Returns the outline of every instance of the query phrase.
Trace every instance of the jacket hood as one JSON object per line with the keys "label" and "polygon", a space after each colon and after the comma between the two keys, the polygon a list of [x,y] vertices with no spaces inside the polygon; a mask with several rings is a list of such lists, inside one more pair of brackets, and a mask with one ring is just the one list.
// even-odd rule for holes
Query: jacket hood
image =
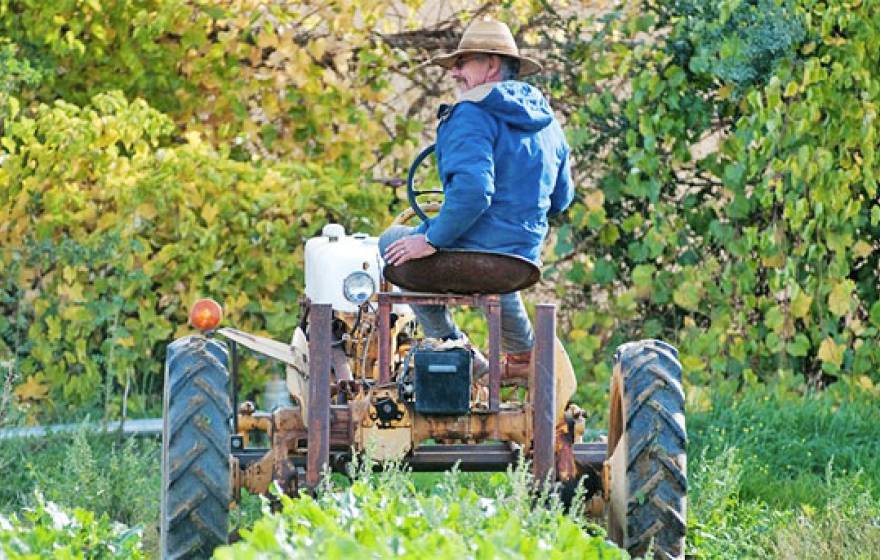
{"label": "jacket hood", "polygon": [[535,86],[522,82],[510,80],[501,82],[490,83],[475,87],[461,95],[457,101],[461,102],[468,101],[476,104],[497,118],[507,123],[510,127],[527,131],[535,131],[540,130],[549,125],[553,119],[552,111],[547,101],[541,92]]}

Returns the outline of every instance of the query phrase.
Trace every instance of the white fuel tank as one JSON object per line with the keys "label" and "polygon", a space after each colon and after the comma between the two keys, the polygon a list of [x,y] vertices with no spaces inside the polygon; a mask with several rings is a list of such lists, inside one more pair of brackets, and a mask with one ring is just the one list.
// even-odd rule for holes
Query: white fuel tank
{"label": "white fuel tank", "polygon": [[305,246],[305,293],[312,303],[330,303],[334,310],[344,312],[355,312],[363,301],[370,299],[380,287],[380,269],[381,263],[378,247],[378,238],[361,233],[347,235],[343,226],[338,224],[327,224],[322,230],[322,235],[308,240]]}

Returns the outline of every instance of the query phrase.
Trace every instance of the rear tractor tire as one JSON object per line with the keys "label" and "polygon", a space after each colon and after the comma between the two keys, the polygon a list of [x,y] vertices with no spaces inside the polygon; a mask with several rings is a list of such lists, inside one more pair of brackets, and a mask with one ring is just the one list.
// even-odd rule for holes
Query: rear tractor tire
{"label": "rear tractor tire", "polygon": [[610,502],[608,506],[609,536],[635,558],[645,556],[651,549],[655,559],[683,559],[686,533],[687,483],[687,440],[684,411],[685,398],[682,386],[682,373],[676,348],[654,339],[620,345],[615,355],[610,404],[607,474],[610,478]]}
{"label": "rear tractor tire", "polygon": [[164,382],[164,410],[162,452],[162,476],[160,526],[160,553],[162,559],[206,558],[211,556],[215,547],[226,543],[228,532],[228,515],[231,496],[230,481],[230,431],[231,404],[228,391],[227,350],[219,341],[198,336],[191,336],[177,340],[168,346]]}

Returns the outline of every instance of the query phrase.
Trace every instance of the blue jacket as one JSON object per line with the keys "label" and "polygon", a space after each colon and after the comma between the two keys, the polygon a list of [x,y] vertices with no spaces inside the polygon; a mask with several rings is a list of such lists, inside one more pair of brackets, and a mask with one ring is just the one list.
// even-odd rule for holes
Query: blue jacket
{"label": "blue jacket", "polygon": [[438,126],[436,148],[437,165],[445,193],[444,203],[439,213],[418,228],[434,247],[478,250],[517,255],[539,264],[542,243],[548,231],[548,218],[566,209],[573,199],[574,191],[570,174],[569,149],[562,130],[546,100],[539,90],[528,84],[516,81],[505,81],[479,86],[465,93]]}

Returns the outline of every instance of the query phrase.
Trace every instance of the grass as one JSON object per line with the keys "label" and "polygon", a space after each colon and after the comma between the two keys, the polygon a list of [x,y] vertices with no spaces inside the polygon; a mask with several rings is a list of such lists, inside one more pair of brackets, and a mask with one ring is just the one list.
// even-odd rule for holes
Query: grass
{"label": "grass", "polygon": [[[801,397],[768,389],[714,402],[709,410],[688,413],[690,490],[688,552],[695,559],[783,558],[864,559],[880,558],[880,407],[868,399],[839,402],[827,395]],[[0,462],[5,484],[0,487],[0,515],[35,506],[37,488],[50,500],[67,507],[81,507],[129,525],[142,527],[147,552],[155,551],[159,477],[159,443],[154,439],[119,440],[112,436],[96,436],[81,432],[40,439],[0,440]],[[505,483],[503,474],[457,474],[458,485],[483,497],[493,496]],[[410,487],[417,494],[431,495],[432,490],[449,478],[445,475],[413,474]],[[241,520],[250,526],[262,516],[257,510],[258,500],[251,496]]]}
{"label": "grass", "polygon": [[0,472],[4,473],[0,493],[0,515],[23,512],[28,509],[39,509],[43,499],[70,509],[81,508],[99,516],[105,514],[114,521],[128,526],[141,528],[145,547],[156,549],[160,477],[160,444],[158,439],[122,439],[115,435],[99,435],[83,429],[72,433],[57,433],[44,438],[25,438],[0,441]]}
{"label": "grass", "polygon": [[756,391],[736,400],[717,401],[710,411],[688,415],[691,444],[689,450],[690,476],[689,548],[696,558],[820,558],[825,559],[880,558],[880,410],[869,400],[838,404],[826,395],[799,398]]}

